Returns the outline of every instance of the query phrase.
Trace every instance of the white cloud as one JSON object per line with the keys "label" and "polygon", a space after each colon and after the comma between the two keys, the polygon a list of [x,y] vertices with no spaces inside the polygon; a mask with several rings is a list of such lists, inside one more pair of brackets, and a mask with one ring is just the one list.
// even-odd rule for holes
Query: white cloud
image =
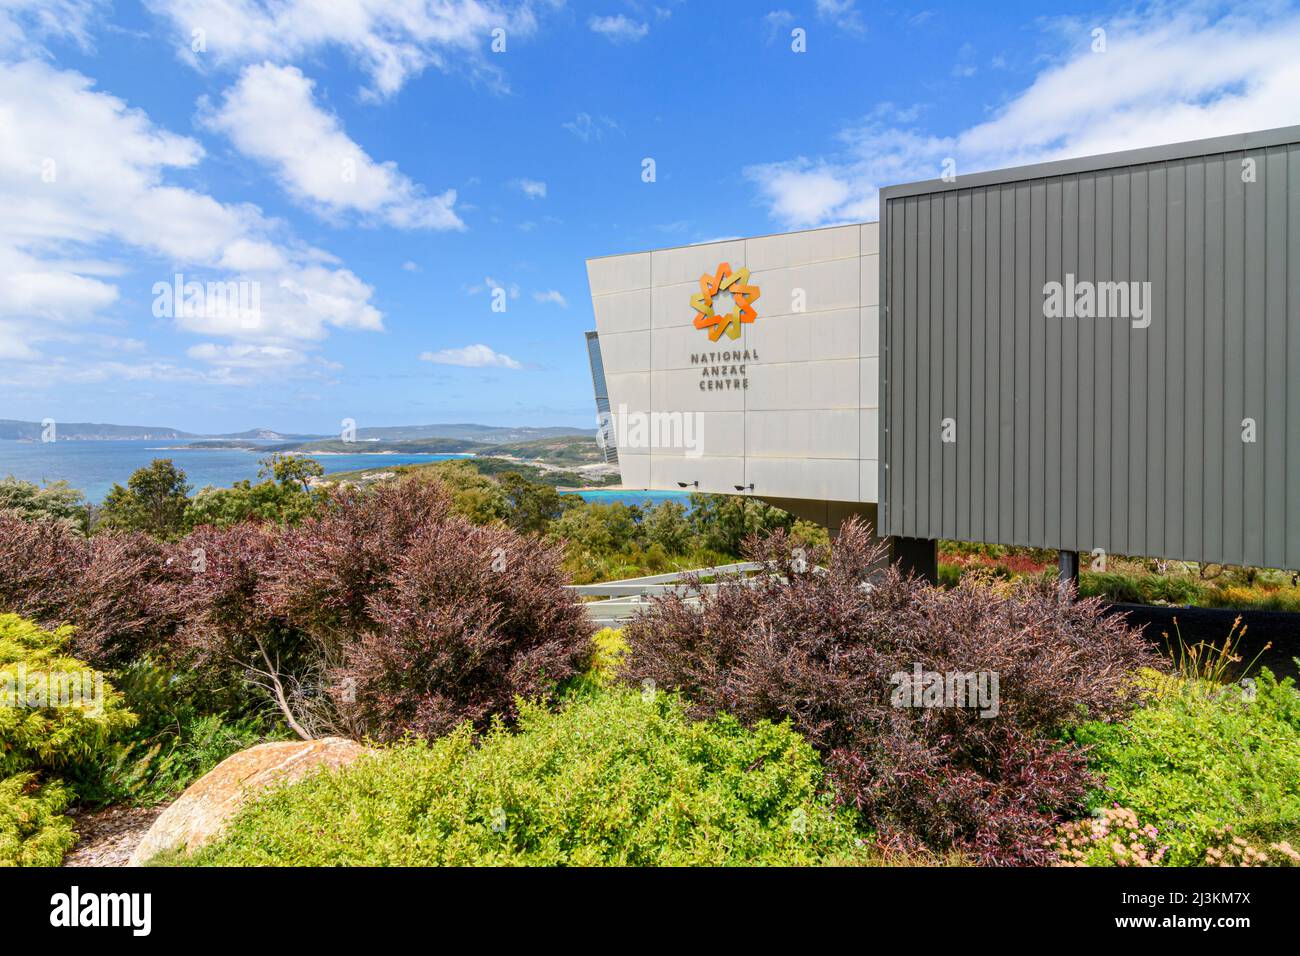
{"label": "white cloud", "polygon": [[84,49],[90,49],[89,23],[100,5],[96,0],[0,0],[0,53],[30,55],[37,52],[45,52],[43,42],[52,39],[71,41]]}
{"label": "white cloud", "polygon": [[482,283],[469,286],[466,290],[470,295],[476,295],[485,291],[493,291],[499,288],[506,290],[510,298],[517,299],[520,294],[520,288],[517,283],[502,283],[490,277],[485,277]]}
{"label": "white cloud", "polygon": [[282,346],[324,340],[331,328],[381,330],[383,317],[370,303],[372,289],[325,252],[302,243],[252,205],[222,203],[206,194],[167,182],[169,172],[197,167],[205,154],[197,141],[162,129],[118,98],[96,90],[88,77],[38,61],[0,65],[0,162],[0,334],[5,354],[38,358],[43,340],[69,341],[67,329],[91,323],[118,324],[124,283],[131,282],[132,299],[148,298],[153,285],[183,271],[186,280],[205,282],[246,279],[262,288],[261,322],[249,329],[236,316],[175,319],[181,329],[265,345]]}
{"label": "white cloud", "polygon": [[505,354],[497,352],[485,344],[476,344],[456,349],[446,349],[435,352],[425,352],[420,355],[420,360],[442,365],[476,368],[502,368],[518,370],[523,368],[522,364]]}
{"label": "white cloud", "polygon": [[884,185],[939,177],[945,158],[956,159],[957,174],[1271,128],[1300,123],[1300,15],[1263,8],[1249,17],[1199,12],[1171,16],[1163,7],[1151,11],[1107,24],[1108,52],[1092,53],[1090,31],[1084,24],[1069,31],[1070,47],[987,120],[950,135],[929,135],[878,114],[840,133],[841,151],[825,157],[804,157],[746,168],[774,218],[792,228],[877,218],[877,190]]}
{"label": "white cloud", "polygon": [[604,116],[595,117],[585,112],[579,112],[573,121],[562,124],[563,128],[568,130],[584,142],[601,141],[606,130],[618,130],[618,124],[611,118]]}
{"label": "white cloud", "polygon": [[28,361],[0,364],[0,384],[16,389],[49,390],[52,379],[61,386],[111,383],[116,386],[123,383],[156,382],[202,384],[224,386],[244,386],[251,383],[252,377],[240,375],[230,368],[199,369],[160,359],[147,359],[135,362],[108,360],[80,362],[59,355],[40,362]]}
{"label": "white cloud", "polygon": [[227,345],[204,343],[189,348],[186,353],[192,358],[218,366],[238,368],[274,368],[281,369],[286,366],[297,365],[307,362],[307,357],[299,350],[281,346],[241,344]]}
{"label": "white cloud", "polygon": [[[504,87],[500,72],[485,52],[495,28],[505,29],[508,44],[535,34],[539,22],[533,8],[558,6],[558,0],[507,3],[491,0],[259,0],[146,0],[146,5],[173,24],[179,55],[200,69],[210,62],[229,67],[264,61],[295,62],[337,47],[347,52],[369,76],[368,95],[381,98],[393,95],[412,77],[431,67],[447,71],[455,64],[496,85]],[[205,30],[206,51],[195,53],[191,50],[193,29]]]}
{"label": "white cloud", "polygon": [[400,228],[463,229],[464,224],[453,210],[457,193],[452,190],[430,197],[391,162],[376,162],[345,133],[337,117],[317,106],[313,91],[314,83],[295,67],[265,63],[244,68],[238,82],[225,93],[221,106],[205,118],[206,125],[228,136],[240,152],[269,166],[284,189],[302,206],[332,214],[355,212]]}
{"label": "white cloud", "polygon": [[526,196],[531,199],[536,199],[545,198],[547,194],[547,184],[543,181],[524,178],[515,181],[514,185]]}
{"label": "white cloud", "polygon": [[858,35],[864,33],[866,29],[861,17],[860,11],[856,10],[856,0],[816,0],[816,12],[819,18],[846,32]]}
{"label": "white cloud", "polygon": [[556,304],[563,308],[568,308],[567,299],[558,290],[548,290],[543,292],[534,292],[533,295],[534,300],[540,303],[551,303]]}
{"label": "white cloud", "polygon": [[795,19],[793,14],[787,10],[773,10],[765,15],[762,21],[765,27],[766,37],[765,41],[768,45],[775,41],[778,35],[787,34]]}
{"label": "white cloud", "polygon": [[642,39],[649,33],[649,25],[644,22],[634,20],[622,14],[610,16],[592,16],[589,21],[589,26],[592,31],[605,37],[614,43],[635,42]]}

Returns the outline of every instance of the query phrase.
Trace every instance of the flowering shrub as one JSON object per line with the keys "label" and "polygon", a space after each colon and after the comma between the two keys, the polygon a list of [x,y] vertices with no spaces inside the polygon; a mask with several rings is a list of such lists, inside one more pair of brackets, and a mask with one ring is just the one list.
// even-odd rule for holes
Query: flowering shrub
{"label": "flowering shrub", "polygon": [[[863,525],[852,521],[843,527],[833,552],[800,550],[779,530],[763,542],[751,541],[751,556],[765,563],[769,573],[696,594],[697,602],[668,595],[626,627],[625,679],[681,691],[701,713],[731,712],[745,721],[788,719],[824,753],[841,799],[855,805],[890,841],[960,849],[985,863],[1046,862],[1054,856],[1054,826],[1077,815],[1091,780],[1079,749],[1055,741],[1061,729],[1086,719],[1109,720],[1126,715],[1141,697],[1132,675],[1158,658],[1139,636],[1090,601],[1060,602],[1054,587],[1026,586],[1005,597],[972,583],[946,590],[903,579],[893,568],[868,578],[883,556]],[[926,674],[983,676],[998,681],[993,707],[915,705],[917,698],[898,694],[918,665]]]}
{"label": "flowering shrub", "polygon": [[1159,831],[1151,824],[1142,825],[1133,810],[1115,805],[1109,808],[1100,808],[1093,817],[1065,824],[1059,828],[1057,847],[1060,866],[1114,866],[1155,867],[1162,863],[1169,847],[1158,843]]}
{"label": "flowering shrub", "polygon": [[1205,865],[1223,867],[1243,867],[1266,866],[1295,867],[1300,865],[1300,851],[1284,840],[1269,844],[1266,851],[1260,851],[1243,838],[1234,834],[1230,826],[1215,832],[1212,836],[1206,852]]}

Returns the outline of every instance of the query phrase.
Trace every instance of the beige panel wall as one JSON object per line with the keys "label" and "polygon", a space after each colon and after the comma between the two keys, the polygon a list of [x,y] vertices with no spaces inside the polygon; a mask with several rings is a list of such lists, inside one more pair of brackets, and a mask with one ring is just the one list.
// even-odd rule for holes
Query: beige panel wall
{"label": "beige panel wall", "polygon": [[[671,432],[680,440],[666,448],[629,426],[622,429],[619,452],[625,486],[733,493],[752,484],[755,496],[852,503],[877,501],[879,341],[877,224],[871,223],[592,259],[588,271],[611,405],[616,416],[660,416],[661,438]],[[751,283],[761,288],[756,322],[743,324],[741,337],[710,342],[706,333],[693,327],[695,312],[690,303],[703,273],[714,274],[720,262],[751,269]],[[704,376],[703,367],[722,369],[722,376]]]}

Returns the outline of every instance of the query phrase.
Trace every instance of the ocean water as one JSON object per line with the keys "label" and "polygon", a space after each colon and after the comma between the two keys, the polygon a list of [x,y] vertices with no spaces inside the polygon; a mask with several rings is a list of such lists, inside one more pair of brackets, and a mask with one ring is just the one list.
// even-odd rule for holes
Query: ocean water
{"label": "ocean water", "polygon": [[[236,449],[167,449],[168,441],[148,440],[65,441],[46,443],[0,440],[0,477],[9,476],[40,483],[63,480],[83,492],[90,502],[101,502],[114,483],[125,484],[132,473],[157,458],[170,458],[185,474],[195,490],[208,485],[225,487],[244,479],[256,481],[262,452]],[[345,454],[314,456],[327,474],[359,469],[445,460],[468,456],[443,454]]]}
{"label": "ocean water", "polygon": [[[169,449],[167,440],[138,440],[68,441],[45,443],[0,440],[0,477],[10,476],[40,484],[64,479],[94,503],[101,502],[114,483],[125,484],[132,473],[157,458],[170,458],[184,473],[195,490],[206,486],[227,487],[240,480],[256,480],[262,452],[236,449]],[[327,474],[363,469],[455,459],[471,456],[450,454],[357,454],[313,455]],[[590,501],[647,506],[670,500],[679,501],[690,510],[689,493],[673,491],[624,491],[617,488],[570,492]]]}

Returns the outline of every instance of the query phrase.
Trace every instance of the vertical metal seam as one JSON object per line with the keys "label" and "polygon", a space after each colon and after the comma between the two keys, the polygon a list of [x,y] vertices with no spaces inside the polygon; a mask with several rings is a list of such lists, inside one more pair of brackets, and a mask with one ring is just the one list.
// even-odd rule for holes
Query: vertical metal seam
{"label": "vertical metal seam", "polygon": [[[1248,395],[1247,328],[1248,276],[1245,264],[1246,251],[1249,241],[1247,229],[1249,223],[1247,194],[1243,188],[1241,212],[1242,222],[1243,269],[1242,273],[1240,315],[1242,331],[1241,363],[1242,367],[1241,386],[1242,411],[1248,411]],[[1246,451],[1243,446],[1243,453],[1241,457],[1241,490],[1243,501],[1241,516],[1241,526],[1239,564],[1245,565],[1247,549],[1246,543],[1248,523],[1246,519],[1246,476],[1248,471]]]}
{"label": "vertical metal seam", "polygon": [[[1166,400],[1168,393],[1168,378],[1170,366],[1169,303],[1171,285],[1169,271],[1170,267],[1169,222],[1171,206],[1170,168],[1168,160],[1161,164],[1164,172],[1163,254],[1164,314],[1161,319],[1165,326],[1162,361],[1164,368],[1162,378],[1164,393],[1160,400],[1164,404],[1161,442],[1163,446],[1161,457],[1161,510],[1157,524],[1160,529],[1160,553],[1169,553],[1169,532],[1165,519],[1168,507],[1169,489],[1167,481],[1170,426],[1170,415]],[[1150,502],[1148,508],[1148,525],[1150,522]],[[1153,304],[1148,302],[1147,309],[1153,309]],[[1151,360],[1149,347],[1148,352],[1149,366]],[[1147,549],[1151,549],[1151,542],[1147,542]],[[1150,196],[1147,202],[1152,205]]]}
{"label": "vertical metal seam", "polygon": [[1205,464],[1206,442],[1206,428],[1209,417],[1204,398],[1207,392],[1208,370],[1208,298],[1209,247],[1208,236],[1209,213],[1208,208],[1208,164],[1203,163],[1201,180],[1202,206],[1202,229],[1201,244],[1203,252],[1203,267],[1201,271],[1202,333],[1201,353],[1202,363],[1201,385],[1203,394],[1202,407],[1202,419],[1199,430],[1200,438],[1199,472],[1201,513],[1196,516],[1200,535],[1198,553],[1205,554],[1206,472]]}
{"label": "vertical metal seam", "polygon": [[[1290,371],[1291,324],[1290,305],[1290,289],[1287,281],[1290,270],[1290,215],[1283,217],[1283,273],[1282,286],[1283,342],[1284,370]],[[1288,544],[1290,504],[1287,493],[1287,478],[1290,466],[1289,455],[1291,416],[1294,412],[1284,399],[1282,405],[1283,409],[1282,442],[1283,464],[1282,471],[1283,479],[1282,500],[1283,504],[1282,521],[1282,560],[1284,564],[1291,558]],[[1289,200],[1290,196],[1290,176],[1291,148],[1282,146],[1282,156],[1284,168],[1283,183]],[[1284,391],[1289,392],[1284,378]]]}

